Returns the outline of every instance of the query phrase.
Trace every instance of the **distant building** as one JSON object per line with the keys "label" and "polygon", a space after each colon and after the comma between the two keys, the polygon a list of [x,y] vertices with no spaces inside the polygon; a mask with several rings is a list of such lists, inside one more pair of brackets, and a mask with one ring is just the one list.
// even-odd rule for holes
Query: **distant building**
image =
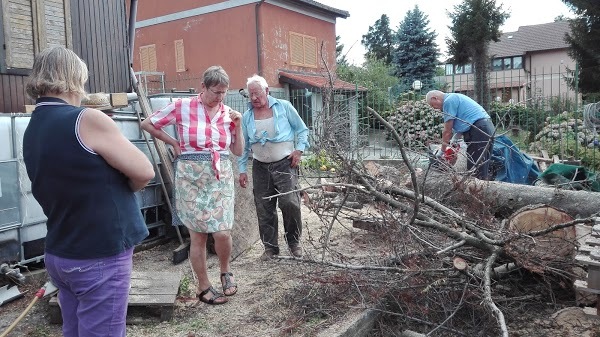
{"label": "distant building", "polygon": [[[575,62],[568,54],[569,44],[565,41],[565,36],[570,30],[569,21],[557,21],[557,22],[519,27],[516,32],[503,33],[499,42],[491,43],[489,49],[490,62],[489,85],[492,97],[495,101],[510,102],[523,102],[531,98],[540,97],[551,97],[574,98],[576,93],[567,86],[566,77],[571,76],[567,70],[575,70]],[[471,64],[460,66],[445,64],[445,75],[438,79],[444,83],[445,89],[450,92],[460,92],[468,94],[474,90],[474,70]]]}
{"label": "distant building", "polygon": [[[230,95],[226,98],[229,105],[242,111],[246,109],[245,100],[238,92],[243,93],[247,78],[255,74],[263,76],[269,84],[270,91],[274,96],[289,98],[309,127],[313,124],[315,117],[323,108],[323,89],[332,88],[346,96],[365,89],[335,78],[336,64],[336,18],[349,18],[349,12],[327,6],[311,0],[236,0],[232,1],[196,0],[145,0],[138,3],[138,9],[133,66],[135,71],[144,74],[160,74],[158,91],[183,90],[193,87],[199,88],[203,70],[212,65],[222,65],[230,77]],[[243,107],[236,105],[242,99]]]}

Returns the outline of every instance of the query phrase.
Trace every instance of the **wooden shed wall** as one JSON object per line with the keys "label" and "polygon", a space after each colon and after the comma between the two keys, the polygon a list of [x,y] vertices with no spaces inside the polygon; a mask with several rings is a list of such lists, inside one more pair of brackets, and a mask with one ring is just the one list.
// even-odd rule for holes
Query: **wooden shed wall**
{"label": "wooden shed wall", "polygon": [[[86,88],[87,92],[126,92],[130,86],[128,54],[127,17],[125,2],[130,0],[70,0],[71,26],[73,49],[88,65],[89,73],[89,78]],[[26,94],[24,86],[26,74],[10,74],[2,73],[0,77],[0,112],[24,112],[24,105],[34,103]]]}

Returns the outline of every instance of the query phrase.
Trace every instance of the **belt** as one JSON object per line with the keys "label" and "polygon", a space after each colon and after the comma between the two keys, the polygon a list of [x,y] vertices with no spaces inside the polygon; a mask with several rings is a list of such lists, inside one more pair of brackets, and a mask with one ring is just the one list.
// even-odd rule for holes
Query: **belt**
{"label": "belt", "polygon": [[256,159],[252,159],[255,161],[260,164],[273,164],[281,162],[285,160],[288,160],[288,156],[285,156],[285,157],[279,160],[272,162],[262,162]]}

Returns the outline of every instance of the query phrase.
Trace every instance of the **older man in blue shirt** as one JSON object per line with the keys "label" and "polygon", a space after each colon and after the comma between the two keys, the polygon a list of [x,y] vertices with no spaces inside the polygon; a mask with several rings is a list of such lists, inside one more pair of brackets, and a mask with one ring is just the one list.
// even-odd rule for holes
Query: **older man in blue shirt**
{"label": "older man in blue shirt", "polygon": [[245,147],[242,156],[237,160],[240,172],[239,181],[241,187],[247,187],[247,162],[251,150],[253,157],[252,170],[253,190],[259,225],[259,232],[265,250],[260,259],[268,260],[279,254],[277,203],[282,213],[286,241],[292,255],[298,258],[302,257],[300,239],[302,231],[300,197],[298,192],[284,194],[274,198],[264,198],[277,194],[284,193],[298,189],[299,164],[303,151],[309,147],[308,138],[308,129],[291,103],[268,95],[269,89],[266,81],[262,76],[254,75],[247,80],[248,95],[251,101],[249,109],[243,115],[242,122]]}
{"label": "older man in blue shirt", "polygon": [[489,115],[482,106],[469,97],[465,95],[457,93],[445,93],[438,90],[430,90],[426,96],[426,101],[430,106],[443,112],[444,128],[442,135],[442,146],[441,151],[444,153],[454,132],[462,135],[467,146],[467,170],[475,169],[475,174],[477,178],[485,180],[491,180],[489,169],[491,152],[493,148],[493,137],[495,132],[495,128],[491,120]]}

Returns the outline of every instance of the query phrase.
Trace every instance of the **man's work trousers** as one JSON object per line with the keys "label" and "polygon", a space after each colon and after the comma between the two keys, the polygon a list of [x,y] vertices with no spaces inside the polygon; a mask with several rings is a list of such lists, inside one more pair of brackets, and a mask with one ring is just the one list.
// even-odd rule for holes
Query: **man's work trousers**
{"label": "man's work trousers", "polygon": [[275,254],[279,254],[278,235],[278,226],[277,203],[281,210],[287,245],[291,248],[299,245],[302,229],[301,216],[300,197],[298,192],[289,193],[272,198],[265,198],[273,195],[287,192],[298,189],[298,176],[299,172],[298,167],[292,168],[290,166],[291,160],[286,157],[279,161],[271,163],[264,163],[253,159],[252,175],[253,177],[253,191],[259,225],[259,233],[266,250],[269,250]]}

